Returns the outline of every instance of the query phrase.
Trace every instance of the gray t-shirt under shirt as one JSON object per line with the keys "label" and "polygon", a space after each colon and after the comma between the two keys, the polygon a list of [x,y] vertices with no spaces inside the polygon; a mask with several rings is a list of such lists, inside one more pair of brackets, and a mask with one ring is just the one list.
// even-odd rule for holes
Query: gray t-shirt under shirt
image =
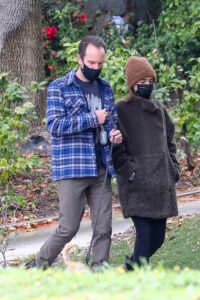
{"label": "gray t-shirt under shirt", "polygon": [[[98,83],[96,80],[91,82],[85,82],[81,80],[76,76],[76,79],[78,83],[82,89],[87,101],[87,104],[90,111],[93,112],[98,109],[102,109],[102,104],[99,87]],[[99,140],[99,133],[100,129],[98,128],[97,128],[93,130],[94,135],[95,147],[96,156],[97,166],[98,168],[102,167],[101,148],[101,146]]]}

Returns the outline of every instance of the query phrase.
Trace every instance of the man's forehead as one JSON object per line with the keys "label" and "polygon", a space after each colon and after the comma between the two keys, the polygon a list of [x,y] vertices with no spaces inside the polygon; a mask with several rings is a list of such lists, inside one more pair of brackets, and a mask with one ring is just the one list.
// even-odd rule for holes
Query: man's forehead
{"label": "man's forehead", "polygon": [[85,57],[98,56],[105,56],[105,51],[103,47],[97,47],[91,44],[89,44],[86,49],[85,53]]}

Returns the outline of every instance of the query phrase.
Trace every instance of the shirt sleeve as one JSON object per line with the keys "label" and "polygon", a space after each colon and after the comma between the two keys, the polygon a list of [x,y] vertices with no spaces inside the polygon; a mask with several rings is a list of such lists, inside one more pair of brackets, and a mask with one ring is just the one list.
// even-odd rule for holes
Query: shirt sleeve
{"label": "shirt sleeve", "polygon": [[117,119],[118,121],[117,111],[115,103],[114,95],[111,86],[110,88],[110,97],[109,102],[110,100],[109,105],[109,115],[105,123],[105,129],[108,133],[109,134],[112,129],[117,128]]}

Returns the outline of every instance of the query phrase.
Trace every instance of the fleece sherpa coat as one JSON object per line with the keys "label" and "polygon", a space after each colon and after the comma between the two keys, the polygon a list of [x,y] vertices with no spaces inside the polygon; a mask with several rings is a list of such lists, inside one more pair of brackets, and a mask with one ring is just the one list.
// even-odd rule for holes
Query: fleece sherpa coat
{"label": "fleece sherpa coat", "polygon": [[123,214],[125,218],[135,216],[154,218],[167,218],[178,214],[175,184],[179,177],[179,165],[176,158],[176,145],[174,141],[174,125],[163,105],[157,101],[145,99],[134,95],[130,101],[122,101],[117,104],[119,123],[119,128],[122,132],[123,138],[122,144],[114,147],[113,154],[113,161],[117,177],[119,199],[122,207]]}

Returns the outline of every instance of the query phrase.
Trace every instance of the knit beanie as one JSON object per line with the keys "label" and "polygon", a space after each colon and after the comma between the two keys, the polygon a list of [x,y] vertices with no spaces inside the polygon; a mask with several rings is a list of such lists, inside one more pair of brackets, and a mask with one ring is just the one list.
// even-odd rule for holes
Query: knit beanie
{"label": "knit beanie", "polygon": [[138,81],[139,81],[147,77],[152,77],[156,82],[156,74],[154,70],[151,65],[145,57],[133,56],[128,59],[128,60],[125,67],[125,72],[126,76],[127,84],[130,90]]}

